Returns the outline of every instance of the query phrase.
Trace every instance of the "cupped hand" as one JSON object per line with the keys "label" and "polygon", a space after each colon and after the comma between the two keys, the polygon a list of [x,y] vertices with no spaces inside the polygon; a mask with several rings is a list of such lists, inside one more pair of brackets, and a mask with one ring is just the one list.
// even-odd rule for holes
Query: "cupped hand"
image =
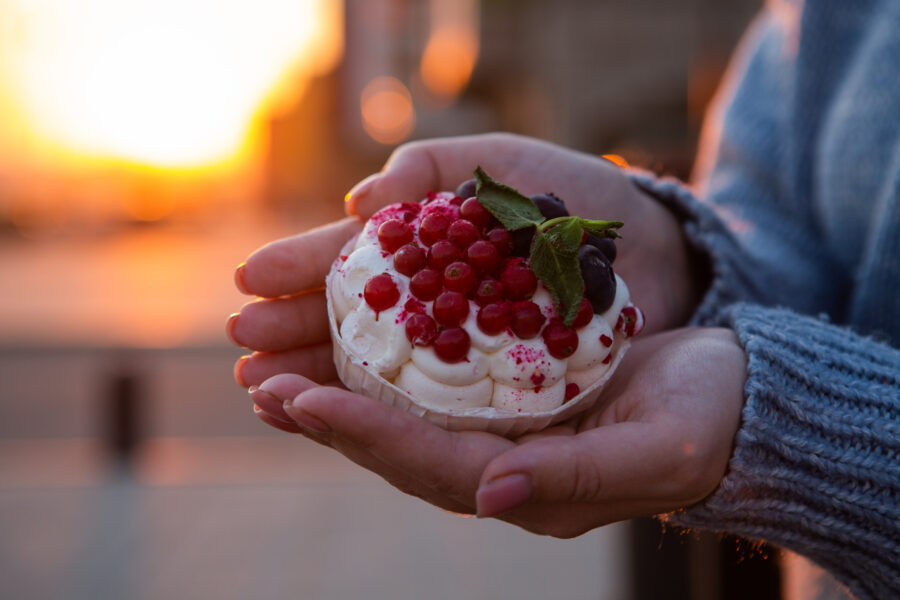
{"label": "cupped hand", "polygon": [[242,386],[256,385],[276,373],[295,372],[322,384],[335,378],[325,312],[324,277],[343,244],[361,230],[363,221],[380,208],[394,202],[420,200],[430,190],[452,190],[471,177],[476,166],[481,166],[493,177],[529,195],[551,191],[566,201],[571,214],[624,222],[615,269],[627,281],[633,300],[645,313],[648,332],[670,328],[685,322],[695,300],[680,228],[671,214],[629,182],[619,169],[606,160],[540,141],[508,134],[489,134],[413,142],[398,148],[381,171],[358,184],[346,197],[348,218],[316,230],[271,243],[252,254],[236,273],[237,285],[243,292],[261,297],[230,318],[226,329],[235,343],[255,351],[235,364],[235,377]]}
{"label": "cupped hand", "polygon": [[680,329],[636,340],[595,408],[581,418],[513,441],[485,432],[448,432],[408,413],[336,387],[320,386],[299,375],[282,374],[267,380],[250,394],[256,406],[280,407],[287,423],[261,412],[265,421],[284,430],[299,432],[344,454],[347,458],[376,473],[401,490],[450,511],[500,518],[537,533],[569,538],[613,521],[662,513],[690,505],[709,495],[724,475],[740,419],[746,359],[732,331],[720,329]]}

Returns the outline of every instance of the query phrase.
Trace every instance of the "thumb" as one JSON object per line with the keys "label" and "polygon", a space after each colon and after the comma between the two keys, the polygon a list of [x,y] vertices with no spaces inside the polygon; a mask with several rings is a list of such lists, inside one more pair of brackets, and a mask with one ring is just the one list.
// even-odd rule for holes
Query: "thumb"
{"label": "thumb", "polygon": [[480,134],[418,141],[402,145],[395,150],[381,172],[368,177],[355,186],[347,195],[345,209],[348,215],[367,218],[382,207],[397,202],[422,200],[429,191],[454,190],[461,183],[472,178],[475,168],[480,164],[487,167],[493,164],[502,171],[504,166],[498,163],[508,160],[510,152],[515,148],[534,143],[510,134]]}
{"label": "thumb", "polygon": [[594,429],[572,436],[546,437],[524,443],[494,458],[483,471],[476,495],[478,517],[491,517],[526,504],[587,503],[611,502],[625,498],[642,499],[664,493],[666,477],[671,475],[675,461],[669,444],[652,423],[626,422]]}

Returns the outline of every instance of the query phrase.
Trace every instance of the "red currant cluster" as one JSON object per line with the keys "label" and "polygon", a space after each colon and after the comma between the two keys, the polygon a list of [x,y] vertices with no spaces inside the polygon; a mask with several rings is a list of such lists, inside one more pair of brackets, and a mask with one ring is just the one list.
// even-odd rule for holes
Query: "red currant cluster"
{"label": "red currant cluster", "polygon": [[[588,324],[595,313],[592,304],[584,297],[572,327],[567,327],[560,318],[547,319],[539,305],[531,300],[539,283],[525,258],[513,256],[514,239],[473,196],[465,200],[458,197],[451,201],[459,207],[458,220],[439,210],[428,214],[415,226],[411,219],[391,218],[381,223],[377,230],[378,241],[384,251],[393,255],[393,265],[396,271],[410,278],[409,287],[411,294],[420,301],[407,306],[411,313],[405,324],[406,337],[417,346],[432,346],[438,357],[449,363],[465,360],[470,347],[470,338],[462,326],[470,311],[470,300],[477,305],[476,325],[486,334],[493,335],[509,332],[521,339],[531,339],[541,334],[550,354],[560,360],[572,355],[578,347],[578,329]],[[376,311],[387,310],[400,300],[399,288],[388,273],[370,277],[364,288],[365,301]],[[424,311],[426,302],[431,302],[431,316]]]}

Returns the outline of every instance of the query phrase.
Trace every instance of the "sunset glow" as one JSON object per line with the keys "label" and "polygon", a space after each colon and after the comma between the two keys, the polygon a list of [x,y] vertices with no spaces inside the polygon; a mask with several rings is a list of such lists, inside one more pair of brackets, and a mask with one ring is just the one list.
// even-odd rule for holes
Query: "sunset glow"
{"label": "sunset glow", "polygon": [[[18,134],[65,153],[120,160],[160,167],[195,167],[234,159],[253,142],[255,119],[286,94],[301,94],[304,83],[313,74],[333,67],[342,52],[340,3],[335,0],[259,0],[254,2],[195,0],[83,0],[0,0],[0,57],[0,96],[4,96],[4,119],[21,121]],[[13,131],[13,125],[0,123],[0,133]]]}

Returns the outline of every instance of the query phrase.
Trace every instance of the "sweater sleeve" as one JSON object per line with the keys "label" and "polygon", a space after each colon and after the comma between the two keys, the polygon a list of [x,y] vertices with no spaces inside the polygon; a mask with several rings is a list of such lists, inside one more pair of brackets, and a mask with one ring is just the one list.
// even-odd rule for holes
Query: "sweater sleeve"
{"label": "sweater sleeve", "polygon": [[721,313],[722,323],[735,329],[748,357],[748,377],[745,388],[746,402],[729,469],[716,492],[699,504],[664,517],[677,526],[727,532],[751,539],[764,540],[807,556],[829,571],[860,598],[900,598],[900,351],[826,322],[786,310],[739,304]]}

